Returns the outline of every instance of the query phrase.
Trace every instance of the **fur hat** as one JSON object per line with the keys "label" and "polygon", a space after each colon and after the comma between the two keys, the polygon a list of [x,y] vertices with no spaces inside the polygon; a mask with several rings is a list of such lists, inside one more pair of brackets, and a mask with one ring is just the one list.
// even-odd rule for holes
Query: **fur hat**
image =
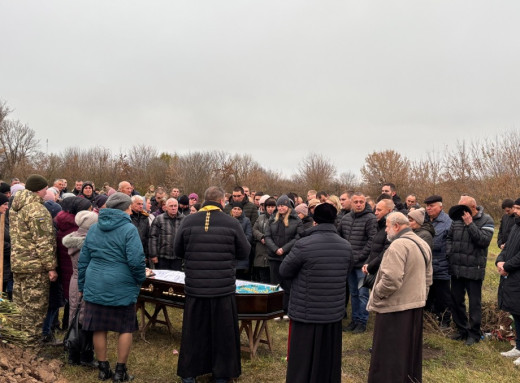
{"label": "fur hat", "polygon": [[332,204],[326,203],[322,203],[317,205],[314,211],[313,218],[315,222],[319,224],[328,223],[334,223],[337,215],[337,210]]}
{"label": "fur hat", "polygon": [[308,216],[308,209],[307,205],[306,205],[302,203],[302,204],[297,205],[294,210],[298,213],[305,215],[303,216]]}
{"label": "fur hat", "polygon": [[408,215],[408,217],[412,218],[414,220],[420,225],[421,225],[424,223],[425,215],[425,210],[424,208],[420,208],[409,212]]}
{"label": "fur hat", "polygon": [[95,213],[87,210],[83,210],[83,211],[78,212],[76,216],[75,217],[75,222],[78,227],[87,230],[90,226],[98,221],[98,214]]}
{"label": "fur hat", "polygon": [[311,208],[316,206],[321,203],[320,202],[318,199],[315,198],[308,201],[308,208]]}
{"label": "fur hat", "polygon": [[125,211],[128,209],[132,202],[130,196],[120,192],[116,192],[108,198],[106,204],[107,208],[117,209],[120,210]]}
{"label": "fur hat", "polygon": [[462,216],[463,216],[465,212],[467,212],[471,214],[471,211],[469,207],[465,205],[456,205],[451,207],[448,214],[450,218],[454,221],[458,220],[462,220]]}
{"label": "fur hat", "polygon": [[31,191],[33,192],[37,192],[47,187],[48,187],[48,183],[46,179],[42,176],[37,174],[31,174],[27,179],[25,186],[26,189]]}

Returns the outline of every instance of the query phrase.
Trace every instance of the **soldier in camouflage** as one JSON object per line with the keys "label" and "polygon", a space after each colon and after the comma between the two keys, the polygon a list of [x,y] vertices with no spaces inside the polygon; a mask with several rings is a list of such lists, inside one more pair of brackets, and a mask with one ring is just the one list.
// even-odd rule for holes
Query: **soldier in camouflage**
{"label": "soldier in camouflage", "polygon": [[28,336],[26,346],[38,349],[42,336],[42,327],[47,312],[50,282],[56,280],[58,276],[56,271],[57,261],[55,253],[56,241],[53,229],[52,219],[50,214],[43,204],[43,198],[48,187],[47,180],[39,175],[30,175],[26,182],[26,189],[18,192],[12,203],[10,219],[10,229],[12,246],[11,265],[14,278],[13,301],[20,310],[20,330],[26,332]]}

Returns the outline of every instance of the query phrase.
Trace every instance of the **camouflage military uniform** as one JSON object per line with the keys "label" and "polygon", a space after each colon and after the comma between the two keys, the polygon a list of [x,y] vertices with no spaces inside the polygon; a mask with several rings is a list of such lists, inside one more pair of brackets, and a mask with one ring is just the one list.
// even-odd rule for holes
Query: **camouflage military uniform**
{"label": "camouflage military uniform", "polygon": [[14,278],[13,300],[17,305],[21,313],[20,322],[20,330],[27,332],[29,336],[27,346],[37,346],[42,336],[42,327],[47,312],[50,282],[48,272],[56,269],[57,263],[55,252],[56,243],[51,216],[42,203],[42,199],[36,194],[28,190],[22,190],[17,193],[12,204],[10,216],[10,229],[12,246],[11,265]]}

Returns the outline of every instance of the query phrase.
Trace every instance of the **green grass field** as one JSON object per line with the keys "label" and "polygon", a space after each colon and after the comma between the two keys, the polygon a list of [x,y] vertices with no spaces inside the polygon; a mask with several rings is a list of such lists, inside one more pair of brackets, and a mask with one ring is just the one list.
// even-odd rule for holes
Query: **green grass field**
{"label": "green grass field", "polygon": [[[514,367],[512,360],[500,356],[498,352],[510,350],[511,344],[494,340],[485,340],[469,348],[462,343],[453,341],[439,331],[429,329],[424,335],[423,381],[430,383],[495,382],[520,382],[520,370]],[[173,324],[173,333],[169,335],[166,326],[159,325],[148,330],[145,342],[136,334],[128,365],[130,373],[135,375],[135,382],[157,383],[181,381],[176,375],[178,355],[173,352],[179,349],[181,333],[182,310],[169,308],[169,314]],[[260,345],[257,357],[251,360],[248,354],[242,353],[242,375],[238,381],[245,383],[285,382],[286,361],[286,350],[288,322],[269,321],[269,328],[274,341],[272,354],[265,345]],[[342,382],[365,382],[370,361],[369,349],[372,339],[373,314],[372,314],[366,334],[355,335],[343,333]],[[494,266],[494,261],[499,250],[494,239],[490,251],[487,274],[484,284],[483,301],[488,303],[495,302],[499,278]],[[71,382],[85,383],[97,381],[97,372],[80,367],[73,367],[66,365],[61,372]],[[116,337],[111,333],[109,341],[109,359],[113,365],[116,359]],[[60,358],[66,361],[66,355],[61,353],[60,348],[50,351],[54,357]],[[210,376],[198,378],[198,382],[211,382]]]}

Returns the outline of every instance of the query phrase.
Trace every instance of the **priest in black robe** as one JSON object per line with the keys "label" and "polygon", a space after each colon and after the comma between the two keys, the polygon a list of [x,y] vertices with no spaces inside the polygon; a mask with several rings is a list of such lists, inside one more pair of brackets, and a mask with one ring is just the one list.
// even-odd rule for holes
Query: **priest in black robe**
{"label": "priest in black robe", "polygon": [[225,192],[219,187],[214,186],[207,189],[204,196],[205,201],[198,213],[185,217],[177,233],[174,244],[176,256],[185,259],[185,290],[186,300],[184,308],[182,335],[177,374],[181,377],[183,383],[194,383],[197,376],[212,373],[216,383],[223,383],[240,376],[241,372],[239,327],[235,295],[235,261],[249,257],[250,245],[238,221],[222,211],[225,201]]}

